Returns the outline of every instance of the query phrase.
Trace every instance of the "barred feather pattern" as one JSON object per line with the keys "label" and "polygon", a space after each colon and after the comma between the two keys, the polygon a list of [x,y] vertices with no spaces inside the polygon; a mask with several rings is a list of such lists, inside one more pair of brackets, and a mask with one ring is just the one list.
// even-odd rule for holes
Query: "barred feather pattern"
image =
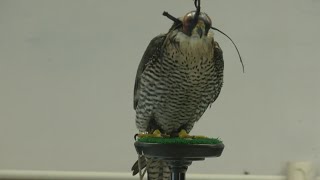
{"label": "barred feather pattern", "polygon": [[[140,78],[139,97],[138,103],[136,109],[136,124],[139,131],[144,132],[148,131],[150,126],[154,126],[160,129],[161,132],[169,134],[184,129],[188,132],[191,130],[195,122],[199,120],[202,115],[209,105],[214,102],[221,90],[223,78],[223,58],[213,58],[216,57],[214,52],[221,51],[217,43],[213,42],[213,37],[207,37],[210,41],[206,44],[212,50],[205,53],[192,52],[191,47],[182,52],[181,47],[184,39],[178,37],[180,32],[173,32],[164,46],[163,53],[149,62]],[[213,50],[218,48],[218,50]]]}
{"label": "barred feather pattern", "polygon": [[[201,39],[187,36],[177,30],[167,33],[167,41],[162,41],[166,44],[159,45],[153,55],[149,59],[139,79],[136,95],[137,100],[136,111],[136,125],[140,132],[152,132],[152,130],[158,129],[163,133],[169,134],[176,133],[183,129],[189,133],[193,127],[195,122],[198,121],[210,104],[214,102],[219,95],[223,82],[223,63],[222,52],[218,44],[214,41],[213,36],[208,36]],[[170,179],[170,172],[165,162],[153,160],[149,160],[148,173],[148,180],[161,180]]]}
{"label": "barred feather pattern", "polygon": [[171,174],[169,167],[166,162],[161,160],[157,160],[147,159],[147,160],[149,164],[148,169],[148,180],[170,180]]}

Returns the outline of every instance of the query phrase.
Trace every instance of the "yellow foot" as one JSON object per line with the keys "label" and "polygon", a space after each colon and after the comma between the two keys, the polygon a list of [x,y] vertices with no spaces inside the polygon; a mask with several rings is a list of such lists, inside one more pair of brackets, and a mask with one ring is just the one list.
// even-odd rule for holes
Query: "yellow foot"
{"label": "yellow foot", "polygon": [[205,136],[193,135],[193,136],[188,134],[186,131],[187,130],[182,129],[179,133],[180,134],[178,134],[180,138],[185,138],[198,139],[209,138]]}
{"label": "yellow foot", "polygon": [[156,129],[158,130],[156,130],[152,133],[141,133],[137,134],[137,137],[141,138],[146,137],[162,137],[162,135],[160,131],[161,130]]}

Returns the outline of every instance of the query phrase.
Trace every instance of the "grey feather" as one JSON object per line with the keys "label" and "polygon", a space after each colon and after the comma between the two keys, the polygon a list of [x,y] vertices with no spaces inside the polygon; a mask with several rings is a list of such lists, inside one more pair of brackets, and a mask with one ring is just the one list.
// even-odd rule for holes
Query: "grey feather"
{"label": "grey feather", "polygon": [[[138,159],[134,164],[131,169],[133,176],[135,176],[138,172],[139,174],[139,170]],[[139,157],[139,158],[141,162],[140,161],[141,165],[141,170],[145,168],[147,164],[146,159],[143,155],[142,157]]]}
{"label": "grey feather", "polygon": [[[217,42],[215,42],[214,51],[214,57],[213,61],[214,60],[216,64],[215,69],[216,67],[216,71],[221,71],[221,73],[217,73],[223,75],[224,65],[223,55],[223,51],[222,50]],[[218,83],[217,84],[219,88],[217,88],[217,95],[213,98],[211,103],[215,102],[215,101],[218,97],[221,91],[221,90],[223,83],[223,78],[217,78],[220,79]]]}
{"label": "grey feather", "polygon": [[159,35],[152,39],[147,48],[139,64],[136,75],[134,89],[134,109],[136,109],[138,103],[139,97],[139,91],[138,91],[140,87],[140,80],[141,76],[145,69],[148,65],[150,63],[154,60],[158,60],[157,56],[160,56],[161,50],[161,48],[166,37],[166,34],[161,34],[163,35]]}

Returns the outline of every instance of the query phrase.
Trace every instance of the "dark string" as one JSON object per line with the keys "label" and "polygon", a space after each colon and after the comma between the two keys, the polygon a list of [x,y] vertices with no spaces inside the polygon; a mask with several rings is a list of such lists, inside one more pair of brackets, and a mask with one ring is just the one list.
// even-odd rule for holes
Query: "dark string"
{"label": "dark string", "polygon": [[196,11],[193,23],[194,26],[197,24],[200,13],[201,8],[200,5],[200,0],[194,0],[194,4],[196,8]]}
{"label": "dark string", "polygon": [[[220,30],[214,27],[211,27],[211,29],[215,30],[226,36],[233,44],[235,47],[237,52],[242,66],[243,71],[244,73],[244,65],[239,51],[236,45],[232,39],[226,34]],[[200,15],[200,0],[194,0],[194,4],[196,8],[195,20],[194,23],[197,23],[199,15]],[[164,11],[163,14],[165,16],[176,23],[177,25],[182,24],[182,22],[177,18],[176,18],[168,13],[169,12]]]}
{"label": "dark string", "polygon": [[198,10],[200,14],[200,2],[201,4],[200,0],[194,0],[194,4],[197,10],[197,12]]}
{"label": "dark string", "polygon": [[244,65],[239,51],[236,45],[232,39],[226,34],[220,30],[214,27],[211,27],[211,29],[215,30],[226,36],[233,44],[235,47],[239,57],[242,67],[243,73],[245,72]]}

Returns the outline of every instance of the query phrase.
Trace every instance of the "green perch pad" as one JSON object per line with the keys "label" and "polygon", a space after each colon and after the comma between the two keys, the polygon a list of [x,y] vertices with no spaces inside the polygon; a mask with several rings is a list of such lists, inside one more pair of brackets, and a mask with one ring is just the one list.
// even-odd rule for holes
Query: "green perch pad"
{"label": "green perch pad", "polygon": [[218,138],[196,138],[192,139],[188,138],[181,138],[177,137],[173,138],[167,137],[142,137],[137,139],[138,142],[151,143],[168,144],[220,144],[223,142]]}

